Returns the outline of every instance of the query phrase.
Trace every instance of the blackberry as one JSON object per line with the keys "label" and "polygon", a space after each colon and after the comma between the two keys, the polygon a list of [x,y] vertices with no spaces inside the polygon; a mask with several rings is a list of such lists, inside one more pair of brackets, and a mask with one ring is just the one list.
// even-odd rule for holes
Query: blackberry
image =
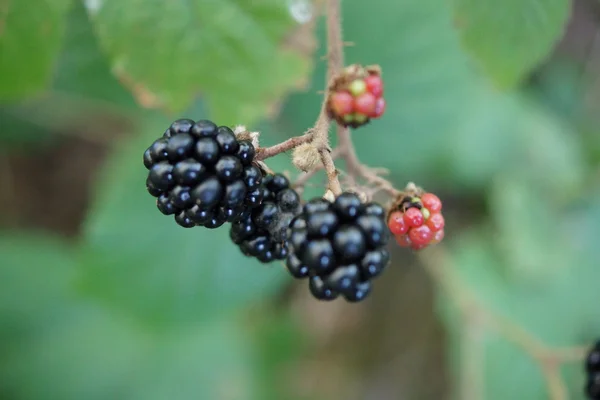
{"label": "blackberry", "polygon": [[390,261],[389,251],[385,248],[390,236],[385,221],[385,211],[382,206],[376,203],[362,203],[356,194],[346,192],[339,195],[333,203],[321,198],[314,199],[305,204],[301,213],[291,221],[288,234],[289,240],[289,255],[286,261],[286,265],[291,275],[297,278],[308,278],[310,293],[319,300],[332,300],[341,295],[349,302],[359,302],[368,296],[371,290],[371,280],[379,275]]}
{"label": "blackberry", "polygon": [[219,126],[208,120],[193,121],[188,119],[181,119],[172,123],[162,136],[153,142],[143,155],[143,163],[149,171],[146,183],[147,191],[157,199],[157,206],[160,212],[166,215],[174,215],[175,220],[180,226],[188,228],[202,226],[212,229],[239,218],[246,210],[261,204],[262,198],[258,193],[263,176],[259,168],[252,165],[255,150],[251,142],[238,140],[232,130],[225,126]]}
{"label": "blackberry", "polygon": [[595,344],[588,352],[585,362],[585,369],[588,375],[587,382],[585,390],[587,395],[589,399],[595,400],[600,399],[600,340],[595,343]]}
{"label": "blackberry", "polygon": [[589,350],[586,358],[585,367],[588,374],[596,372],[600,372],[600,340],[598,340],[593,347]]}
{"label": "blackberry", "polygon": [[[236,221],[231,225],[230,236],[233,242],[237,244],[243,253],[247,256],[256,258],[265,264],[275,260],[284,260],[288,254],[288,239],[287,235],[290,222],[301,210],[300,197],[290,186],[288,179],[280,174],[265,176],[260,186],[252,193],[254,203],[261,202],[260,206],[246,212]],[[250,177],[253,181],[255,176]]]}
{"label": "blackberry", "polygon": [[588,398],[591,400],[596,400],[600,399],[600,372],[594,372],[588,376],[585,390]]}

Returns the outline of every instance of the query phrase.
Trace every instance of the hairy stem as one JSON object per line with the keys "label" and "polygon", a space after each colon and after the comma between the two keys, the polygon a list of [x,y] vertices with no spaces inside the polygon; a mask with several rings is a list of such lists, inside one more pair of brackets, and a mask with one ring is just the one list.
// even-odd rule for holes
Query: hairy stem
{"label": "hairy stem", "polygon": [[265,148],[259,148],[255,160],[260,161],[290,150],[300,145],[310,141],[312,138],[312,133],[310,131],[301,136],[293,137],[283,142],[273,146]]}
{"label": "hairy stem", "polygon": [[342,191],[338,176],[338,172],[334,163],[329,145],[329,136],[330,120],[326,111],[326,103],[328,95],[330,82],[337,74],[343,66],[343,43],[341,31],[340,4],[340,0],[327,0],[326,5],[326,14],[328,54],[327,53],[328,67],[325,95],[319,116],[313,128],[313,143],[319,152],[321,160],[328,178],[328,187],[337,197]]}

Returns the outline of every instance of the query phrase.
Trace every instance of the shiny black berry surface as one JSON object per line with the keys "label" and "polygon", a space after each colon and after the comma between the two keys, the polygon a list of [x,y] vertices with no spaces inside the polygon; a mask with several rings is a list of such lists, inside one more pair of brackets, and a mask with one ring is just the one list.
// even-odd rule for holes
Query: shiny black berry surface
{"label": "shiny black berry surface", "polygon": [[588,399],[595,400],[600,399],[600,339],[588,351],[585,361],[585,370],[587,374],[587,380],[585,388],[585,392]]}
{"label": "shiny black berry surface", "polygon": [[248,211],[232,224],[230,234],[232,241],[238,245],[241,250],[246,256],[256,258],[264,263],[286,259],[288,255],[288,227],[291,220],[301,211],[300,197],[290,186],[288,179],[283,174],[278,174],[265,176],[260,184],[256,184],[256,178],[260,171],[246,170],[244,174],[244,182],[254,188],[246,201],[250,204],[260,203],[260,205]]}
{"label": "shiny black berry surface", "polygon": [[148,171],[146,185],[149,195],[156,197],[157,209],[165,215],[173,215],[177,224],[187,228],[202,226],[213,229],[240,218],[245,211],[260,205],[263,199],[255,192],[262,180],[262,172],[252,164],[255,152],[253,145],[247,141],[238,141],[233,131],[225,126],[218,126],[210,120],[193,121],[189,119],[181,119],[172,123],[162,136],[153,142],[143,153],[143,163]]}
{"label": "shiny black berry surface", "polygon": [[376,203],[363,203],[356,194],[347,192],[339,195],[333,203],[320,198],[307,202],[298,216],[291,221],[288,231],[289,247],[289,255],[286,261],[286,265],[291,275],[297,278],[308,278],[310,292],[317,299],[326,301],[335,299],[341,296],[350,302],[358,302],[363,300],[371,293],[372,279],[380,275],[390,260],[389,252],[385,247],[389,239],[389,232],[385,223],[385,211],[382,206]]}

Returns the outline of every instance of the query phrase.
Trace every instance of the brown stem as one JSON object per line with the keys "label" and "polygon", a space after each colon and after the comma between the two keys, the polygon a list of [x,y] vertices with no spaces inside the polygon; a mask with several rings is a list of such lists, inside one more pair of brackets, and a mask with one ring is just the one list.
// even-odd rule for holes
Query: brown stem
{"label": "brown stem", "polygon": [[301,136],[293,137],[283,142],[276,145],[265,148],[259,148],[256,157],[255,155],[255,160],[260,161],[290,150],[300,145],[310,141],[313,136],[310,131]]}
{"label": "brown stem", "polygon": [[341,30],[340,5],[340,0],[327,0],[326,6],[327,20],[327,34],[328,52],[327,56],[328,62],[328,69],[326,85],[326,91],[320,113],[313,129],[313,143],[318,150],[328,178],[328,187],[336,196],[342,193],[342,189],[338,177],[338,173],[333,160],[329,146],[329,134],[330,120],[326,111],[326,103],[328,95],[329,84],[343,66],[343,44]]}
{"label": "brown stem", "polygon": [[338,172],[334,163],[329,145],[329,138],[328,134],[329,130],[330,122],[325,109],[325,104],[324,102],[319,117],[313,128],[313,143],[318,151],[328,179],[328,189],[332,191],[336,196],[342,193],[342,189],[338,177]]}
{"label": "brown stem", "polygon": [[383,190],[393,197],[399,196],[401,192],[394,188],[393,184],[377,174],[377,171],[361,163],[357,156],[355,148],[351,138],[349,129],[339,125],[337,130],[339,146],[341,150],[341,155],[345,162],[348,174],[354,177],[358,176],[364,179],[369,183],[375,185],[377,189]]}
{"label": "brown stem", "polygon": [[340,0],[327,0],[327,32],[328,52],[327,56],[328,60],[327,85],[334,79],[337,74],[344,66],[344,52],[343,54],[344,43],[342,38],[341,19],[341,13]]}

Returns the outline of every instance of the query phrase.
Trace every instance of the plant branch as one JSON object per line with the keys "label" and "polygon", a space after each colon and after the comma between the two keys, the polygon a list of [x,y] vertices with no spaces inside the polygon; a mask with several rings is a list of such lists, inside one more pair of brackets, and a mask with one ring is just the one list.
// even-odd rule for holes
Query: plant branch
{"label": "plant branch", "polygon": [[312,137],[312,133],[310,130],[302,136],[298,136],[287,139],[287,140],[276,145],[264,148],[260,147],[254,160],[261,161],[279,154],[287,151],[291,150],[296,147],[307,142],[311,141]]}
{"label": "plant branch", "polygon": [[312,130],[313,139],[312,142],[317,149],[328,178],[328,187],[337,197],[342,191],[338,176],[338,172],[334,163],[329,145],[329,137],[330,119],[327,114],[326,107],[330,83],[343,66],[343,43],[341,31],[340,4],[340,0],[326,0],[326,9],[327,41],[328,48],[327,61],[328,68],[326,84],[326,89],[324,98],[319,116]]}

